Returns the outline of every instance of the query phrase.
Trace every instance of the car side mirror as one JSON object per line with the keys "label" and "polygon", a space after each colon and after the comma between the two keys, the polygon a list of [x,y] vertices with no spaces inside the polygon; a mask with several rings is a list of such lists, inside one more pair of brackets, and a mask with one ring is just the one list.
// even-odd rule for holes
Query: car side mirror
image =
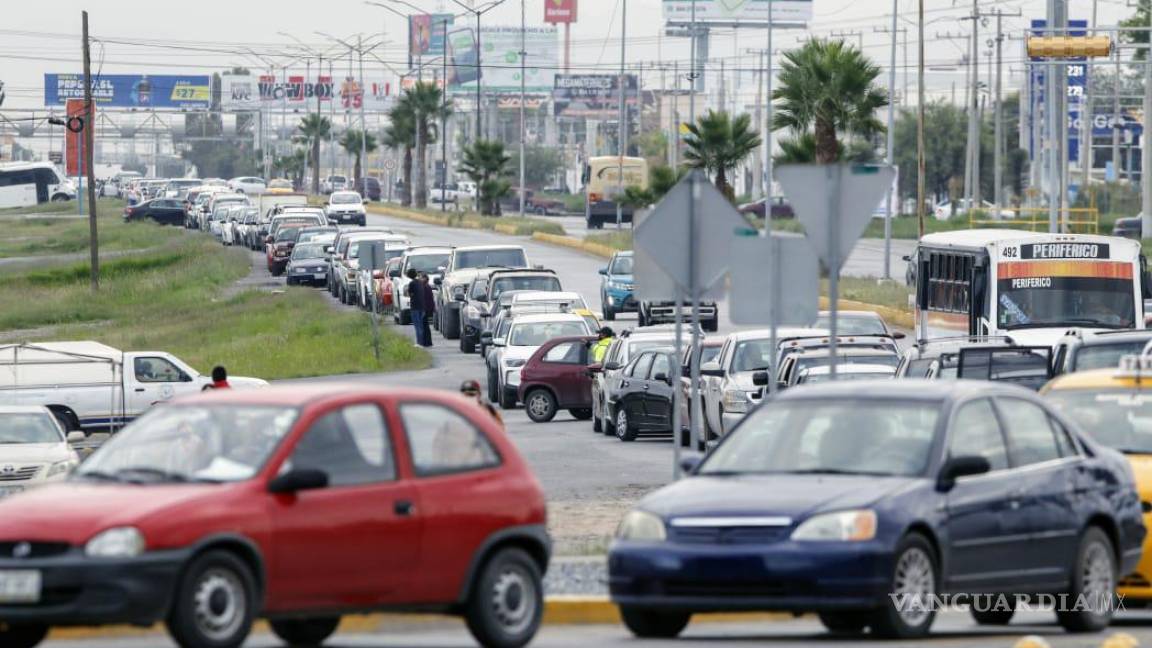
{"label": "car side mirror", "polygon": [[443,283],[443,278],[439,277],[436,277],[433,281],[435,286],[441,286]]}
{"label": "car side mirror", "polygon": [[664,383],[669,385],[673,384],[668,374],[663,372],[658,372],[653,378],[655,381]]}
{"label": "car side mirror", "polygon": [[609,362],[603,365],[603,371],[616,371],[622,368],[621,364],[617,362]]}
{"label": "car side mirror", "polygon": [[486,295],[480,295],[474,299],[478,302],[486,303],[489,301]]}
{"label": "car side mirror", "polygon": [[602,364],[598,363],[595,363],[588,365],[587,370],[588,375],[590,375],[598,373],[602,373],[603,369]]}
{"label": "car side mirror", "polygon": [[764,371],[758,371],[753,373],[752,379],[753,385],[762,387],[767,385],[769,382],[768,372]]}
{"label": "car side mirror", "polygon": [[455,294],[453,297],[453,301],[460,302],[466,302],[466,297],[462,294]]}
{"label": "car side mirror", "polygon": [[87,438],[84,432],[79,430],[72,430],[67,433],[66,439],[68,443],[74,443],[83,442]]}
{"label": "car side mirror", "polygon": [[300,468],[291,470],[272,479],[268,485],[268,492],[276,494],[291,494],[299,491],[321,489],[326,488],[329,483],[329,478],[326,472],[316,469]]}
{"label": "car side mirror", "polygon": [[265,241],[268,245],[274,242],[274,237],[270,235],[266,236]]}
{"label": "car side mirror", "polygon": [[493,347],[505,347],[506,343],[505,338],[493,338],[492,343]]}
{"label": "car side mirror", "polygon": [[710,377],[722,378],[724,375],[724,370],[718,367],[713,367],[703,368],[703,366],[700,370],[700,374],[703,376]]}
{"label": "car side mirror", "polygon": [[608,270],[605,266],[605,268],[600,268],[599,270],[599,274],[602,275],[606,275],[608,274]]}
{"label": "car side mirror", "polygon": [[679,468],[686,475],[694,475],[696,470],[702,462],[704,456],[694,453],[687,453],[680,458]]}
{"label": "car side mirror", "polygon": [[481,333],[480,338],[481,343],[487,344],[491,344],[493,341],[493,334],[490,332]]}
{"label": "car side mirror", "polygon": [[363,198],[362,200],[362,204],[367,204],[369,203],[369,199],[367,198]]}
{"label": "car side mirror", "polygon": [[946,492],[953,488],[957,479],[961,477],[983,474],[992,470],[989,462],[985,457],[974,455],[951,458],[947,460],[940,470],[936,485],[937,491]]}
{"label": "car side mirror", "polygon": [[904,255],[901,257],[904,262],[911,262],[911,256],[909,255]]}
{"label": "car side mirror", "polygon": [[906,334],[902,332],[898,331],[892,333],[891,337],[895,340],[901,340],[906,338]]}

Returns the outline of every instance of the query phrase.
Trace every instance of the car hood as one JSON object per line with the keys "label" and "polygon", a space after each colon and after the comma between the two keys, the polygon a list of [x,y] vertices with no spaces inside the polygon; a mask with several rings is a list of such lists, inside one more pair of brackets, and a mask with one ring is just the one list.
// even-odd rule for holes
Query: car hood
{"label": "car hood", "polygon": [[4,444],[0,445],[0,471],[6,464],[50,463],[75,459],[75,453],[65,442],[61,441],[56,443],[36,443]]}
{"label": "car hood", "polygon": [[806,517],[814,513],[868,507],[884,496],[909,484],[912,478],[841,475],[749,475],[720,477],[698,476],[682,480],[659,490],[642,500],[638,507],[668,519],[685,516],[730,516],[753,515],[787,516],[794,520]]}
{"label": "car hood", "polygon": [[608,277],[609,281],[617,282],[632,283],[634,282],[634,277],[630,274],[626,275],[620,274],[610,275]]}
{"label": "car hood", "polygon": [[728,379],[725,384],[726,388],[740,389],[746,391],[758,391],[762,387],[755,385],[753,380],[755,372],[734,372],[728,375]]}
{"label": "car hood", "polygon": [[219,501],[222,490],[231,485],[196,484],[184,485],[137,485],[70,482],[47,485],[0,501],[0,540],[36,540],[64,542],[81,546],[98,533],[113,527],[139,525],[150,516],[167,514],[182,506],[212,506]]}
{"label": "car hood", "polygon": [[228,382],[231,387],[241,389],[247,389],[265,387],[269,385],[268,381],[262,379],[250,377],[238,377],[228,376]]}
{"label": "car hood", "polygon": [[[1069,326],[1063,327],[1041,328],[1030,329],[1026,328],[1010,330],[1005,333],[1018,345],[1023,346],[1046,347],[1053,347],[1067,334]],[[1106,330],[1102,329],[1083,328],[1082,331],[1094,333]]]}
{"label": "car hood", "polygon": [[503,348],[502,359],[506,361],[513,359],[522,359],[527,360],[541,347],[535,346],[507,346]]}

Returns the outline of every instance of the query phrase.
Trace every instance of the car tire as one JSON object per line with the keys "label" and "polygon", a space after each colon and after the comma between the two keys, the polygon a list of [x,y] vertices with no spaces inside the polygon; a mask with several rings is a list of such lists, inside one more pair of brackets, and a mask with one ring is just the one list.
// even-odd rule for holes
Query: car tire
{"label": "car tire", "polygon": [[631,442],[635,440],[637,436],[637,432],[630,420],[627,414],[626,408],[622,408],[616,414],[616,418],[614,427],[617,438],[624,442]]}
{"label": "car tire", "polygon": [[258,604],[254,576],[246,563],[229,551],[213,550],[204,553],[193,559],[180,579],[167,621],[169,633],[181,648],[240,648],[250,633]]}
{"label": "car tire", "polygon": [[[912,639],[927,636],[937,611],[930,608],[934,596],[939,592],[939,561],[931,544],[923,535],[914,532],[908,534],[898,543],[894,556],[891,580],[888,591],[894,594],[883,601],[882,607],[874,612],[870,624],[875,635],[881,638],[898,639]],[[896,608],[896,600],[901,599],[906,602],[910,596],[923,599],[922,604],[901,612]]]}
{"label": "car tire", "polygon": [[592,412],[591,408],[576,408],[568,410],[571,416],[577,420],[582,421],[586,421],[592,418]]}
{"label": "car tire", "polygon": [[1009,624],[1015,613],[1015,609],[1004,610],[1000,609],[984,610],[970,609],[973,620],[979,625],[988,626],[1004,626]]}
{"label": "car tire", "polygon": [[444,338],[450,340],[458,339],[460,322],[459,324],[460,313],[457,309],[445,308],[442,312],[442,320],[440,323],[440,330]]}
{"label": "car tire", "polygon": [[594,433],[602,433],[603,427],[602,419],[598,416],[593,413],[592,420],[592,428]]}
{"label": "car tire", "polygon": [[607,403],[602,403],[601,407],[602,417],[602,431],[605,436],[616,436],[616,429],[615,420],[612,415],[607,406]]}
{"label": "car tire", "polygon": [[487,375],[488,401],[494,403],[499,401],[499,396],[498,373],[490,369],[489,370]]}
{"label": "car tire", "polygon": [[0,646],[7,648],[33,648],[43,642],[49,632],[49,626],[40,624],[0,624]]}
{"label": "car tire", "polygon": [[[605,305],[603,308],[604,319],[607,321],[615,321],[616,317],[616,311],[609,306]],[[606,303],[606,299],[602,298],[602,303]]]}
{"label": "car tire", "polygon": [[[1098,632],[1108,627],[1113,616],[1117,575],[1116,554],[1112,543],[1107,534],[1099,527],[1093,526],[1087,529],[1081,537],[1072,572],[1072,583],[1068,596],[1069,600],[1077,603],[1071,609],[1057,612],[1057,620],[1066,631],[1075,633]],[[1105,597],[1109,597],[1105,610],[1084,609],[1079,601],[1086,601],[1089,607],[1102,603]]]}
{"label": "car tire", "polygon": [[648,320],[646,316],[645,312],[642,308],[638,310],[638,327],[644,327],[648,326]]}
{"label": "car tire", "polygon": [[826,612],[818,613],[818,617],[821,623],[830,633],[838,635],[859,635],[868,626],[869,620],[867,612]]}
{"label": "car tire", "polygon": [[666,639],[675,638],[681,634],[691,620],[691,612],[655,610],[631,606],[620,606],[620,614],[625,625],[633,635],[639,638]]}
{"label": "car tire", "polygon": [[274,634],[290,647],[297,648],[321,646],[338,628],[341,618],[337,617],[327,617],[295,619],[270,620],[269,624]]}
{"label": "car tire", "polygon": [[527,393],[524,400],[526,413],[531,420],[536,423],[545,423],[549,422],[555,418],[558,409],[555,396],[549,391],[543,388],[536,388]]}
{"label": "car tire", "polygon": [[499,387],[499,404],[502,410],[512,410],[516,408],[517,402],[517,397],[514,395],[509,395],[502,384]]}
{"label": "car tire", "polygon": [[411,317],[411,313],[410,309],[404,309],[399,311],[399,317],[398,315],[400,325],[411,325],[412,322]]}
{"label": "car tire", "polygon": [[521,648],[531,641],[539,629],[544,608],[542,579],[539,567],[531,556],[522,549],[508,547],[498,551],[487,560],[473,584],[465,612],[466,623],[471,633],[480,645],[493,648]]}
{"label": "car tire", "polygon": [[476,343],[470,336],[464,335],[460,335],[460,344],[459,344],[461,352],[468,354],[474,354],[476,351]]}
{"label": "car tire", "polygon": [[713,333],[718,331],[718,318],[702,322],[702,327],[705,332],[711,332]]}

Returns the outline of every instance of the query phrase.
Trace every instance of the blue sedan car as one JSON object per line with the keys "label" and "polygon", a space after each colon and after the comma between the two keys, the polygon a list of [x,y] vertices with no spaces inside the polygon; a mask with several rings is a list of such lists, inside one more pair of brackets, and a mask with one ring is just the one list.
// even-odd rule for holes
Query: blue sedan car
{"label": "blue sedan car", "polygon": [[1002,596],[1009,607],[972,612],[978,624],[1007,624],[1015,611],[1015,595],[1067,594],[1068,606],[1056,611],[1060,624],[1071,632],[1097,631],[1109,625],[1117,576],[1130,573],[1140,557],[1145,530],[1132,472],[1122,456],[1097,444],[1031,392],[1015,386],[971,381],[883,381],[825,384],[784,391],[750,414],[706,459],[691,468],[691,476],[647,496],[621,523],[609,555],[610,593],[630,631],[641,637],[675,637],[685,628],[694,612],[773,610],[817,613],[829,631],[914,639],[929,633],[941,594]]}
{"label": "blue sedan car", "polygon": [[608,321],[614,321],[617,314],[638,311],[638,304],[633,295],[634,286],[633,269],[633,251],[621,251],[614,254],[606,267],[599,270],[602,276],[601,285],[601,302],[603,306],[604,319]]}

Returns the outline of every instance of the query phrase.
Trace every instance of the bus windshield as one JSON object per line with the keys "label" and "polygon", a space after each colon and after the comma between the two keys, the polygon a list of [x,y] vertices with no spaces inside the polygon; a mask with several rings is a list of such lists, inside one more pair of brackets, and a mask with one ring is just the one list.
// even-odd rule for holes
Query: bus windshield
{"label": "bus windshield", "polygon": [[1115,329],[1133,328],[1136,323],[1135,303],[1132,280],[1090,277],[1052,277],[1007,278],[999,281],[998,309],[998,324],[1001,329],[1008,330],[1076,325]]}

